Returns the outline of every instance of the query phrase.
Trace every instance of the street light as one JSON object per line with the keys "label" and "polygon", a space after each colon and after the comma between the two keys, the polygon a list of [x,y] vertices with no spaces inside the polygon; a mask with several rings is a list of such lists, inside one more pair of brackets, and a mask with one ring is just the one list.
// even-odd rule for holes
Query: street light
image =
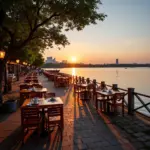
{"label": "street light", "polygon": [[[3,71],[2,66],[2,62],[1,61],[4,59],[5,55],[5,51],[1,50],[0,49],[0,72],[2,76]],[[3,100],[2,95],[2,86],[0,89],[0,105],[1,105]]]}
{"label": "street light", "polygon": [[17,66],[17,81],[19,81],[19,64],[20,60],[18,59],[16,60]]}

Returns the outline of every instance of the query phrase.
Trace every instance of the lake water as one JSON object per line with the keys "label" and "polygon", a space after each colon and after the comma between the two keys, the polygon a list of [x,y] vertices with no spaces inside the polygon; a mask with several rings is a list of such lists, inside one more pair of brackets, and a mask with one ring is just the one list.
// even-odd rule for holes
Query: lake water
{"label": "lake water", "polygon": [[[114,84],[118,84],[118,87],[126,89],[130,87],[135,88],[135,92],[138,92],[143,94],[150,95],[150,68],[63,68],[59,70],[61,71],[61,72],[74,75],[81,76],[86,78],[95,79],[97,80],[97,82],[105,81],[106,84],[110,85]],[[142,99],[143,100],[147,102],[148,100],[150,103],[150,97],[149,99],[147,98],[141,97]],[[142,112],[147,114],[147,110],[146,112],[145,109],[141,109]],[[136,105],[136,106],[140,106],[141,105],[137,100]],[[149,113],[148,114],[149,116]]]}

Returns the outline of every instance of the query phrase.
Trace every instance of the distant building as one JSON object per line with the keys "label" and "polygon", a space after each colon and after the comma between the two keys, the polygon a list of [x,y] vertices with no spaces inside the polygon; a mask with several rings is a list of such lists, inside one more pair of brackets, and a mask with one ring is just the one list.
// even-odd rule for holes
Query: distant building
{"label": "distant building", "polygon": [[116,59],[116,64],[119,64],[119,59]]}
{"label": "distant building", "polygon": [[58,63],[55,58],[51,57],[47,57],[47,61],[46,59],[45,63]]}
{"label": "distant building", "polygon": [[67,60],[62,60],[63,65],[64,64],[67,64],[68,63]]}

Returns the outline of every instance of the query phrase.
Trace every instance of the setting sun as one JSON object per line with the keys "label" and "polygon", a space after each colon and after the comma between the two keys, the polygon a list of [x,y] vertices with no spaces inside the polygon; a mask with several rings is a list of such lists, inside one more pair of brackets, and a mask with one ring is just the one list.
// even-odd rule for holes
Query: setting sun
{"label": "setting sun", "polygon": [[74,63],[77,61],[76,57],[74,56],[71,57],[71,62]]}

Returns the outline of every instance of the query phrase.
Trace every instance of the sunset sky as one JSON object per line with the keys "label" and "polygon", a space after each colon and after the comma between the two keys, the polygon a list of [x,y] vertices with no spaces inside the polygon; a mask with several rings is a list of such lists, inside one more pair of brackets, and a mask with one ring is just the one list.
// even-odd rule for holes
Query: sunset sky
{"label": "sunset sky", "polygon": [[75,30],[67,32],[66,34],[71,44],[60,50],[54,49],[56,48],[45,51],[45,58],[50,56],[54,57],[59,61],[66,60],[71,61],[72,56],[76,56],[77,62],[90,63],[115,63],[116,58],[118,58],[120,63],[150,63],[150,0],[102,0],[103,5],[100,6],[99,10],[104,13],[108,15],[104,22],[100,22],[96,25],[87,26],[84,30],[79,32]]}

